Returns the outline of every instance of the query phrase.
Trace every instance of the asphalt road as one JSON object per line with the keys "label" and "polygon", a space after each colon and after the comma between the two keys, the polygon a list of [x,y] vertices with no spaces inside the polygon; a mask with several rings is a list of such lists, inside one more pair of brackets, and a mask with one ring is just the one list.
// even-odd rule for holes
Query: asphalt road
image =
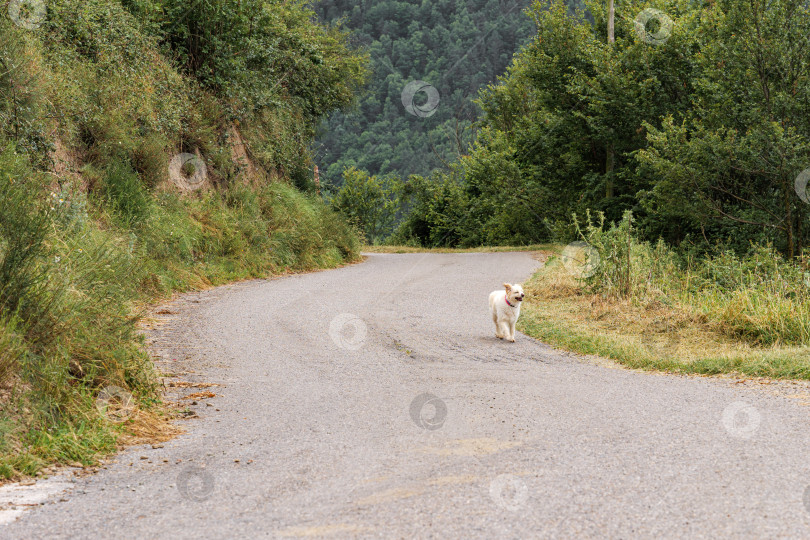
{"label": "asphalt road", "polygon": [[486,297],[504,281],[522,281],[540,264],[523,252],[486,254],[370,255],[366,263],[331,271],[240,284],[185,296],[165,306],[149,342],[162,367],[182,381],[216,383],[216,397],[197,401],[198,418],[182,422],[188,432],[156,449],[144,445],[126,450],[97,475],[70,479],[69,486],[0,529],[1,538],[261,538],[265,537],[498,538],[810,537],[810,435],[807,385],[674,376],[627,371],[560,352],[518,333],[516,344],[496,340]]}

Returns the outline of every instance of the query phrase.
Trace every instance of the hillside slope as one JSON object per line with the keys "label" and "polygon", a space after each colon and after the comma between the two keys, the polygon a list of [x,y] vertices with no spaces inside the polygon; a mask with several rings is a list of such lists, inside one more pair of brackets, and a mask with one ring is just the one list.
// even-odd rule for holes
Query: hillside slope
{"label": "hillside slope", "polygon": [[[352,39],[369,52],[373,76],[361,96],[358,107],[348,112],[336,112],[329,117],[318,140],[318,161],[328,182],[340,186],[342,171],[351,166],[376,174],[395,174],[404,179],[411,174],[425,175],[455,159],[470,143],[473,123],[479,118],[479,109],[473,102],[479,89],[492,82],[503,73],[517,50],[530,41],[535,26],[523,11],[531,2],[503,2],[492,0],[472,3],[443,0],[432,2],[394,0],[353,2],[340,0],[316,3],[313,8],[323,22],[339,22],[352,32]],[[417,110],[408,113],[403,104],[411,84],[422,81],[436,90],[431,98],[423,91],[410,95]]]}
{"label": "hillside slope", "polygon": [[179,0],[38,0],[22,4],[13,2],[0,21],[0,411],[0,479],[33,474],[49,463],[93,463],[98,456],[113,450],[120,435],[159,421],[160,410],[154,370],[134,326],[144,305],[173,292],[274,273],[335,266],[358,258],[358,236],[317,196],[308,148],[319,117],[350,104],[365,75],[365,58],[349,49],[345,33],[318,25],[305,2],[214,0],[192,8]]}

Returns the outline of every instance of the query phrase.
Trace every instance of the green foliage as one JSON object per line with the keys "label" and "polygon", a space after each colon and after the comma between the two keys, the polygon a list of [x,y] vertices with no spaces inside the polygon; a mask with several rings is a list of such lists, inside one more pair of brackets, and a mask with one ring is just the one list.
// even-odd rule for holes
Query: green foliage
{"label": "green foliage", "polygon": [[385,180],[350,167],[344,173],[343,184],[331,201],[331,206],[345,216],[347,220],[357,228],[371,244],[376,244],[391,233],[398,204],[397,198],[398,180]]}
{"label": "green foliage", "polygon": [[[594,22],[570,16],[564,3],[554,1],[550,7],[535,1],[531,11],[539,36],[519,53],[501,81],[481,92],[480,103],[486,115],[470,156],[463,160],[472,196],[483,200],[481,206],[487,208],[486,221],[498,223],[500,232],[492,241],[501,242],[512,237],[526,243],[548,239],[571,214],[589,208],[604,212],[609,220],[619,220],[624,210],[637,208],[636,194],[649,180],[636,174],[633,153],[645,143],[642,122],[655,124],[663,113],[680,114],[689,103],[689,84],[683,84],[691,71],[690,57],[695,45],[689,16],[664,46],[653,47],[636,38],[631,15],[642,10],[642,3],[621,4],[616,21],[616,42],[610,46],[605,40],[605,3],[587,3]],[[615,152],[614,170],[606,172],[607,148],[611,144]]]}
{"label": "green foliage", "polygon": [[[0,157],[0,337],[5,346],[0,361],[0,379],[20,383],[21,387],[4,407],[2,422],[14,424],[21,433],[9,432],[10,442],[23,443],[51,429],[70,431],[81,422],[75,415],[84,391],[98,384],[113,383],[149,391],[150,385],[148,358],[140,349],[128,302],[135,296],[138,271],[129,258],[121,255],[106,235],[80,219],[81,206],[73,213],[65,192],[45,194],[40,176],[31,171],[25,158],[8,146]],[[12,466],[3,455],[1,467],[5,476],[42,464],[36,459],[23,459]],[[15,406],[28,410],[28,414],[15,416]],[[75,386],[77,377],[84,383]]]}
{"label": "green foliage", "polygon": [[716,331],[728,337],[761,346],[810,345],[810,272],[803,266],[786,260],[770,246],[752,245],[747,253],[741,256],[729,249],[698,257],[681,257],[660,241],[654,246],[638,239],[633,227],[632,215],[628,212],[621,221],[606,228],[603,214],[595,224],[588,214],[583,231],[577,221],[577,229],[588,248],[596,252],[583,280],[590,292],[631,301],[642,306],[661,304],[679,306],[696,317],[705,319]]}
{"label": "green foliage", "polygon": [[[25,356],[25,348],[24,341],[17,330],[18,319],[14,318],[9,319],[7,316],[0,319],[0,385],[5,385],[10,379],[19,369],[19,360]],[[0,472],[0,477],[2,477],[2,472]]]}
{"label": "green foliage", "polygon": [[770,246],[753,246],[749,255],[742,257],[729,249],[709,258],[695,270],[695,278],[689,284],[688,293],[695,302],[699,301],[704,311],[713,314],[724,323],[726,332],[733,337],[764,345],[810,344],[810,272],[798,265],[788,262]]}
{"label": "green foliage", "polygon": [[712,238],[721,238],[738,251],[746,250],[748,241],[771,242],[783,253],[791,257],[799,255],[810,239],[810,207],[798,198],[793,181],[810,163],[810,58],[807,53],[810,39],[810,5],[799,0],[778,0],[767,4],[764,0],[739,3],[719,3],[703,12],[700,27],[703,44],[700,54],[694,57],[695,75],[690,83],[694,86],[693,106],[682,121],[668,117],[660,126],[647,126],[649,146],[639,152],[640,172],[659,179],[643,200],[645,207],[660,214],[658,230],[668,236],[683,224]]}
{"label": "green foliage", "polygon": [[[708,253],[718,242],[744,254],[751,242],[770,244],[789,257],[798,257],[810,239],[810,207],[799,198],[793,181],[810,163],[810,99],[810,56],[810,7],[799,0],[700,3],[674,0],[655,6],[674,22],[671,27],[653,18],[644,35],[635,22],[651,5],[633,0],[617,4],[615,43],[607,43],[606,2],[586,1],[587,13],[572,17],[569,5],[559,1],[534,3],[529,11],[538,35],[517,54],[501,79],[480,92],[478,102],[485,113],[468,153],[451,166],[465,194],[465,214],[451,205],[444,221],[465,222],[464,232],[454,238],[489,244],[525,244],[550,240],[571,240],[567,216],[590,209],[604,214],[608,222],[619,221],[627,210],[633,211],[638,234],[645,239],[663,238],[670,244]],[[649,32],[664,32],[660,38],[651,42]],[[423,231],[418,238],[435,236]]]}
{"label": "green foliage", "polygon": [[235,185],[220,193],[207,193],[198,198],[186,198],[168,193],[160,195],[153,210],[143,225],[134,248],[135,256],[141,259],[149,272],[142,285],[154,293],[162,294],[184,287],[183,283],[202,284],[218,284],[233,280],[261,276],[267,273],[332,266],[354,258],[359,248],[359,242],[352,230],[338,215],[319,200],[303,194],[289,186],[275,183],[258,188]]}
{"label": "green foliage", "polygon": [[[528,42],[533,31],[531,20],[522,13],[522,3],[510,4],[508,8],[500,1],[459,2],[455,0],[388,0],[369,2],[340,0],[316,2],[313,8],[322,20],[351,31],[354,42],[362,45],[371,58],[372,75],[366,92],[355,110],[335,113],[323,124],[318,158],[325,182],[339,187],[344,169],[351,167],[367,171],[373,175],[406,178],[413,174],[425,176],[463,154],[472,136],[472,127],[480,112],[471,100],[478,90],[501,74],[518,48]],[[430,117],[418,117],[406,112],[402,102],[402,94],[409,81],[424,81],[438,89],[440,102]],[[423,91],[414,96],[415,105],[423,105],[428,98]]]}
{"label": "green foliage", "polygon": [[[390,239],[393,244],[438,247],[478,245],[477,239],[478,229],[470,229],[470,224],[467,218],[469,203],[462,185],[453,174],[435,172],[429,179],[417,175],[411,176],[402,189],[402,199],[408,213]],[[473,238],[467,237],[468,233],[473,233]]]}
{"label": "green foliage", "polygon": [[150,210],[151,201],[139,177],[129,165],[121,162],[111,164],[104,175],[102,192],[107,204],[126,229],[136,226],[145,220]]}
{"label": "green foliage", "polygon": [[290,98],[312,119],[350,103],[364,75],[363,58],[348,53],[345,44],[345,35],[337,29],[326,29],[311,23],[312,13],[301,0],[291,2],[271,0],[210,0],[190,6],[186,1],[165,0],[162,21],[163,39],[172,49],[183,66],[205,86],[232,100],[233,112],[241,118],[269,106],[281,106],[283,99]]}
{"label": "green foliage", "polygon": [[[315,24],[304,2],[253,2],[214,0],[191,6],[168,0],[49,0],[47,18],[39,29],[24,30],[5,17],[0,18],[0,148],[0,256],[0,478],[33,473],[50,461],[92,463],[99,453],[114,451],[118,429],[97,412],[94,402],[100,389],[111,384],[131,391],[143,407],[155,399],[155,373],[136,329],[139,307],[176,291],[276,273],[334,266],[356,258],[360,243],[353,229],[320,199],[297,191],[291,184],[308,188],[312,179],[309,149],[317,118],[349,103],[364,74],[365,57],[349,50],[345,33]],[[170,156],[181,151],[202,154],[213,188],[181,197],[167,181]],[[236,149],[251,162],[236,163]]]}
{"label": "green foliage", "polygon": [[13,147],[7,145],[0,155],[0,320],[13,322],[19,319],[24,322],[23,330],[30,340],[37,344],[42,341],[47,341],[51,329],[56,296],[48,293],[50,266],[47,260],[49,252],[46,240],[50,228],[51,212],[47,205],[36,202],[37,184],[27,178],[29,172],[26,160],[15,152]]}
{"label": "green foliage", "polygon": [[42,89],[37,85],[37,79],[41,75],[34,61],[36,54],[33,46],[25,31],[14,25],[7,17],[2,17],[0,21],[0,131],[5,139],[18,141],[20,148],[35,155],[44,152],[47,148],[44,132],[44,121]]}
{"label": "green foliage", "polygon": [[357,257],[359,242],[351,227],[321,201],[280,182],[255,188],[236,184],[222,191],[187,197],[165,192],[154,199],[146,194],[133,171],[126,165],[113,166],[104,173],[105,199],[87,199],[84,193],[67,185],[46,195],[23,158],[9,149],[0,156],[0,346],[0,383],[10,381],[20,388],[0,412],[0,421],[13,426],[7,434],[15,444],[0,453],[0,475],[31,474],[49,460],[93,462],[95,453],[114,449],[115,432],[94,410],[93,397],[102,386],[114,385],[129,389],[142,399],[152,396],[155,381],[152,366],[136,330],[138,314],[133,307],[180,290],[276,273],[334,266]]}
{"label": "green foliage", "polygon": [[632,278],[633,274],[631,253],[636,242],[633,236],[632,227],[632,214],[629,210],[618,224],[612,223],[609,229],[604,229],[605,215],[600,213],[598,224],[594,224],[588,212],[586,216],[586,230],[582,231],[575,214],[574,221],[577,232],[586,244],[587,251],[595,250],[596,258],[590,253],[586,253],[587,257],[597,259],[583,261],[586,268],[594,270],[585,273],[585,281],[593,292],[621,297],[628,297],[633,291]]}

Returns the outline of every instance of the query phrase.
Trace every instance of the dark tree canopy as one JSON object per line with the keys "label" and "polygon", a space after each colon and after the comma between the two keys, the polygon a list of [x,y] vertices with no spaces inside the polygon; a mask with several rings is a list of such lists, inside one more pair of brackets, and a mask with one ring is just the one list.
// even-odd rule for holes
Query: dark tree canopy
{"label": "dark tree canopy", "polygon": [[[479,118],[480,110],[473,102],[479,90],[496,79],[508,66],[517,50],[528,43],[535,32],[534,25],[524,12],[530,3],[526,0],[504,2],[497,0],[462,1],[458,0],[364,0],[358,1],[338,0],[316,3],[313,8],[323,21],[341,25],[352,31],[354,43],[370,52],[372,69],[367,90],[354,110],[334,114],[322,127],[322,134],[317,147],[317,160],[326,179],[333,184],[340,184],[343,170],[353,166],[373,174],[395,174],[403,178],[413,174],[428,175],[433,169],[446,166],[460,155],[471,140],[473,122]],[[403,92],[411,81],[423,81],[436,89],[438,102],[433,110],[434,103],[424,91],[413,95],[415,106],[426,110],[419,116],[409,113],[402,102]]]}

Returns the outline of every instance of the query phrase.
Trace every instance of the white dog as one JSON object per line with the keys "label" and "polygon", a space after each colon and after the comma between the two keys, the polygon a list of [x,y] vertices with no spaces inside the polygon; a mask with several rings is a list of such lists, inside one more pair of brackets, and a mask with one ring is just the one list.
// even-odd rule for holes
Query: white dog
{"label": "white dog", "polygon": [[496,337],[500,339],[506,339],[511,342],[515,342],[515,326],[519,316],[521,303],[524,298],[524,293],[521,285],[517,284],[511,285],[508,283],[504,283],[505,291],[493,291],[489,296],[489,303],[492,316],[496,329]]}

